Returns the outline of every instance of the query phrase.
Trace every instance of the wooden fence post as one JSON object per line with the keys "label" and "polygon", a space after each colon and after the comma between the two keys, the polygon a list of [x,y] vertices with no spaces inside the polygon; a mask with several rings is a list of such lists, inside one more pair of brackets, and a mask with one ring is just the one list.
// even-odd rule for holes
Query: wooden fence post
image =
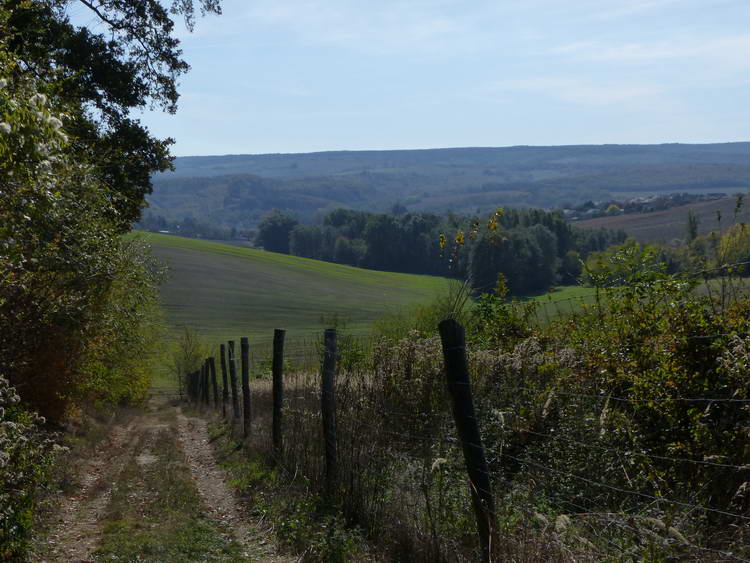
{"label": "wooden fence post", "polygon": [[191,400],[196,403],[198,402],[199,398],[199,383],[198,374],[197,370],[190,373],[191,389]]}
{"label": "wooden fence post", "polygon": [[335,490],[335,485],[337,477],[337,455],[336,422],[335,381],[337,345],[335,329],[326,329],[324,333],[324,353],[321,374],[321,406],[323,429],[325,444],[326,488],[326,495],[331,499]]}
{"label": "wooden fence post", "polygon": [[215,358],[212,356],[208,358],[208,364],[213,394],[214,404],[214,408],[218,409],[219,405],[219,398],[217,378],[216,371]]}
{"label": "wooden fence post", "polygon": [[189,400],[194,402],[196,398],[195,385],[195,372],[191,372],[186,375],[186,387],[187,393]]}
{"label": "wooden fence post", "polygon": [[272,435],[274,452],[277,458],[281,456],[283,449],[283,399],[284,395],[283,378],[284,347],[285,329],[274,329],[272,369],[273,385],[272,391],[273,399],[273,416]]}
{"label": "wooden fence post", "polygon": [[199,404],[201,399],[201,386],[200,369],[196,369],[194,373],[195,387],[195,395],[194,399],[197,405]]}
{"label": "wooden fence post", "polygon": [[242,337],[240,342],[241,344],[241,377],[243,404],[243,437],[246,438],[250,435],[251,425],[251,403],[249,383],[249,341],[247,337]]}
{"label": "wooden fence post", "polygon": [[220,365],[222,376],[222,415],[225,420],[227,417],[227,405],[229,397],[228,379],[227,372],[226,355],[225,344],[220,344]]}
{"label": "wooden fence post", "polygon": [[203,364],[196,372],[196,383],[197,381],[196,389],[197,393],[196,394],[196,404],[200,405],[203,399]]}
{"label": "wooden fence post", "polygon": [[196,405],[199,405],[202,399],[202,386],[201,369],[197,369],[194,374],[195,380],[195,399]]}
{"label": "wooden fence post", "polygon": [[228,343],[228,357],[232,399],[233,415],[233,425],[236,424],[239,418],[239,406],[238,391],[236,369],[235,342],[230,340]]}
{"label": "wooden fence post", "polygon": [[202,370],[203,390],[203,401],[204,405],[209,406],[209,375],[208,362],[206,358],[203,364]]}
{"label": "wooden fence post", "polygon": [[446,319],[439,324],[445,366],[454,419],[462,445],[465,462],[470,482],[471,497],[476,517],[482,552],[482,562],[490,563],[492,555],[492,543],[496,528],[494,499],[492,494],[488,466],[476,418],[469,376],[468,364],[466,352],[464,328],[454,319]]}

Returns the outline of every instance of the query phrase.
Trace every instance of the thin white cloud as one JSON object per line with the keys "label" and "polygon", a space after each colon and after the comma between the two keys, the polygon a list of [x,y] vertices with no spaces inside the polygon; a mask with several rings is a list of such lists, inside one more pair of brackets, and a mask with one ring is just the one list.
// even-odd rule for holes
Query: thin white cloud
{"label": "thin white cloud", "polygon": [[654,103],[659,101],[664,92],[660,86],[651,84],[641,84],[609,82],[599,82],[584,79],[563,77],[532,77],[528,78],[495,81],[486,89],[487,93],[501,94],[528,92],[571,103],[592,106],[606,106],[639,103]]}
{"label": "thin white cloud", "polygon": [[599,1],[593,2],[588,17],[593,20],[613,20],[640,15],[664,9],[685,0],[620,0],[618,1]]}
{"label": "thin white cloud", "polygon": [[[593,24],[604,27],[620,25],[620,19],[651,14],[674,4],[677,0],[577,0],[562,3],[555,0],[475,0],[469,3],[459,0],[383,0],[375,2],[360,0],[262,0],[224,0],[225,15],[209,22],[201,22],[193,36],[184,36],[185,41],[206,40],[209,36],[220,41],[234,36],[241,37],[260,32],[278,33],[312,45],[332,45],[375,54],[452,54],[513,51],[527,52],[536,48],[548,37],[569,30],[578,31]],[[684,5],[694,5],[699,0],[679,0]]]}
{"label": "thin white cloud", "polygon": [[456,16],[455,12],[441,9],[441,4],[419,1],[370,3],[312,0],[291,0],[282,3],[272,0],[257,0],[247,9],[246,18],[258,25],[281,28],[310,43],[353,46],[359,50],[381,53],[390,53],[409,50],[419,52],[449,49],[458,50],[470,49],[476,46],[477,39],[466,41],[472,31],[466,20]]}
{"label": "thin white cloud", "polygon": [[569,43],[552,48],[550,53],[566,56],[580,61],[634,63],[671,60],[677,61],[681,60],[692,65],[708,62],[726,69],[750,69],[750,34],[739,34],[730,36],[703,38],[699,37],[681,38],[669,41],[624,43],[614,44],[597,41],[585,41]]}

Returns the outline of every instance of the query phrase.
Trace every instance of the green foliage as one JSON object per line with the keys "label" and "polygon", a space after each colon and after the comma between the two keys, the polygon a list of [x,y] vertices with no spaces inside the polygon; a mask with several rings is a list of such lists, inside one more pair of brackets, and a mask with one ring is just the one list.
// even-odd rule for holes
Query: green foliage
{"label": "green foliage", "polygon": [[[557,532],[553,544],[576,550],[585,545],[609,554],[615,545],[634,560],[673,560],[688,554],[702,556],[690,544],[744,553],[746,524],[724,513],[747,514],[746,474],[750,413],[743,405],[750,395],[746,372],[750,362],[749,300],[734,272],[724,272],[725,279],[704,283],[701,277],[669,273],[660,250],[630,242],[595,257],[587,274],[595,288],[594,297],[544,324],[538,322],[533,309],[545,302],[506,303],[502,277],[495,293],[480,296],[463,322],[466,328],[472,383],[484,442],[503,515],[503,545],[510,545],[519,525],[535,514]],[[421,438],[447,409],[439,344],[433,331],[404,333],[393,319],[384,321],[380,333],[386,339],[373,351],[374,381],[383,382],[373,403],[386,406],[390,447],[398,450],[398,433]],[[412,462],[420,456],[413,437],[404,445]],[[447,523],[455,523],[455,515],[444,515],[446,534],[461,534]],[[413,327],[417,315],[401,316],[402,326]],[[546,545],[543,553],[551,553],[554,547]],[[710,290],[721,283],[725,290]]]}
{"label": "green foliage", "polygon": [[436,295],[430,302],[414,306],[402,311],[382,315],[375,322],[373,326],[373,333],[390,341],[396,341],[406,337],[409,332],[413,331],[422,336],[432,335],[436,332],[439,322],[446,318],[454,318],[460,321],[465,320],[469,314],[471,304],[468,284],[450,280],[441,292]]}
{"label": "green foliage", "polygon": [[353,560],[361,553],[362,539],[356,530],[347,529],[345,523],[338,517],[321,511],[314,500],[302,498],[293,500],[286,505],[280,515],[277,536],[283,546],[296,552],[306,552],[305,561],[312,563],[345,563]]}
{"label": "green foliage", "polygon": [[562,258],[559,269],[560,281],[563,285],[568,285],[576,283],[581,275],[582,271],[582,262],[580,253],[574,250],[568,250]]}
{"label": "green foliage", "polygon": [[451,214],[444,216],[425,213],[406,213],[398,216],[341,209],[336,209],[324,218],[322,225],[298,226],[290,233],[290,252],[298,256],[351,264],[373,269],[437,275],[471,280],[476,293],[481,293],[493,285],[499,272],[506,276],[511,294],[526,295],[544,292],[559,280],[574,282],[580,267],[576,260],[594,250],[603,250],[610,244],[624,240],[624,234],[611,231],[583,231],[569,225],[559,214],[536,210],[498,210],[486,220],[487,229],[478,229],[481,222],[477,217],[464,217]]}
{"label": "green foliage", "polygon": [[470,330],[469,335],[470,340],[475,341],[483,346],[505,347],[514,345],[520,340],[531,335],[530,319],[540,304],[536,301],[506,303],[505,294],[501,293],[485,293],[477,298],[475,307],[471,311],[472,317],[469,323]]}
{"label": "green foliage", "polygon": [[[748,411],[726,400],[747,397],[746,377],[738,377],[747,361],[748,326],[746,322],[750,301],[738,293],[730,306],[696,290],[699,280],[667,274],[656,250],[629,243],[603,257],[587,273],[600,290],[596,301],[544,328],[520,322],[527,332],[519,337],[505,334],[495,341],[497,332],[515,325],[500,313],[495,324],[485,320],[500,305],[495,297],[484,297],[473,325],[476,378],[490,451],[509,451],[526,462],[515,466],[506,460],[501,464],[519,486],[534,485],[538,502],[551,503],[560,510],[574,513],[582,502],[587,511],[645,510],[642,494],[731,512],[733,499],[743,487],[744,478],[732,470],[703,465],[702,460],[720,460],[729,466],[746,464]],[[680,526],[696,534],[701,526],[722,528],[723,518],[709,512],[700,523],[680,515]],[[680,510],[667,503],[658,514],[664,518]],[[502,409],[504,422],[495,430],[494,409]],[[542,467],[554,472],[552,481]]]}
{"label": "green foliage", "polygon": [[138,218],[145,194],[151,191],[150,173],[167,169],[171,166],[168,148],[172,141],[155,139],[143,125],[129,116],[132,109],[156,106],[173,113],[178,99],[176,80],[190,68],[182,58],[178,40],[175,36],[173,15],[182,14],[190,29],[194,22],[194,6],[199,5],[203,13],[220,13],[218,0],[176,0],[168,7],[147,0],[105,1],[94,4],[84,1],[74,3],[89,14],[87,25],[77,25],[70,21],[66,11],[70,3],[66,0],[51,0],[46,2],[4,1],[0,8],[6,15],[3,29],[7,31],[5,46],[10,57],[24,64],[12,72],[17,77],[23,74],[21,68],[33,68],[33,74],[50,87],[49,95],[68,105],[66,129],[76,140],[69,149],[76,159],[92,163],[89,174],[117,196],[112,203],[118,213],[112,218],[120,231],[128,230],[130,223]]}
{"label": "green foliage", "polygon": [[258,232],[255,240],[255,244],[269,251],[289,254],[289,240],[290,234],[297,224],[297,220],[290,215],[279,210],[273,210],[264,216],[258,227]]}
{"label": "green foliage", "polygon": [[629,238],[621,245],[615,245],[603,251],[593,253],[589,256],[584,265],[584,281],[593,286],[599,288],[621,285],[632,285],[645,281],[658,279],[666,269],[666,265],[661,259],[658,248],[654,246],[641,246],[634,238]]}
{"label": "green foliage", "polygon": [[43,431],[42,426],[45,421],[32,412],[23,409],[20,405],[20,398],[5,378],[0,377],[0,557],[4,560],[17,560],[23,557],[32,529],[36,494],[46,483],[57,449],[49,435]]}
{"label": "green foliage", "polygon": [[255,450],[249,452],[241,450],[225,427],[215,427],[212,432],[223,468],[230,475],[230,484],[242,495],[250,498],[255,511],[275,523],[274,530],[280,546],[286,551],[301,554],[300,560],[312,563],[343,562],[362,560],[364,540],[359,531],[348,526],[344,519],[305,486],[300,487],[295,479],[289,479],[278,467],[269,465],[266,459]]}
{"label": "green foliage", "polygon": [[178,339],[172,343],[171,356],[171,371],[180,393],[186,393],[187,385],[185,378],[189,374],[200,369],[204,361],[210,354],[210,348],[203,340],[195,328],[185,324],[180,331]]}
{"label": "green foliage", "polygon": [[687,238],[688,242],[691,242],[697,238],[698,234],[698,230],[700,222],[698,215],[691,209],[688,213],[687,226]]}
{"label": "green foliage", "polygon": [[[22,394],[23,404],[57,422],[76,418],[84,408],[137,403],[146,397],[160,329],[157,285],[162,274],[144,244],[120,236],[138,216],[150,186],[150,173],[169,167],[168,141],[158,140],[129,115],[132,109],[154,104],[173,112],[177,98],[174,79],[187,69],[173,34],[172,14],[183,14],[192,27],[193,1],[175,1],[170,11],[158,2],[141,0],[80,2],[99,22],[83,27],[72,24],[66,12],[70,4],[67,0],[38,1],[0,1],[0,160],[0,327],[0,370]],[[30,521],[35,491],[45,481],[50,444],[43,443],[37,419],[17,405],[0,414],[10,416],[0,431],[0,475],[3,487],[1,553],[20,555]],[[203,11],[219,11],[216,0],[200,0]]]}
{"label": "green foliage", "polygon": [[725,233],[721,237],[718,251],[723,264],[727,264],[742,263],[750,261],[750,228],[747,224],[741,223],[733,226]]}

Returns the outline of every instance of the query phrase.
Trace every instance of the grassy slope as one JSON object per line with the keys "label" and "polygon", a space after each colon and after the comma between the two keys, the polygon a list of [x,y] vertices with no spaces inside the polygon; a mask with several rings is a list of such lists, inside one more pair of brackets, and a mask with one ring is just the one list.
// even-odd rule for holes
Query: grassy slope
{"label": "grassy slope", "polygon": [[185,324],[193,325],[213,341],[246,335],[257,343],[267,343],[276,327],[288,328],[290,337],[308,335],[323,328],[320,316],[335,313],[348,319],[348,328],[354,331],[363,331],[381,314],[426,301],[446,289],[447,281],[443,278],[366,270],[308,259],[173,236],[143,233],[143,237],[153,246],[155,254],[171,268],[169,278],[163,287],[162,294],[169,324],[173,329]]}

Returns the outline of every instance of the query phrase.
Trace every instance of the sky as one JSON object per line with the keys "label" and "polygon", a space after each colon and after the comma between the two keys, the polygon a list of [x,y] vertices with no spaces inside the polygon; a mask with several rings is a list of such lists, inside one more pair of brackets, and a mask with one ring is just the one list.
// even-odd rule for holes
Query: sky
{"label": "sky", "polygon": [[181,106],[174,117],[150,111],[139,116],[157,136],[175,138],[175,155],[199,155],[481,146],[750,141],[750,3],[746,0],[406,0],[223,0],[223,15],[200,19],[193,34],[180,30],[185,57],[193,69],[181,79]]}

